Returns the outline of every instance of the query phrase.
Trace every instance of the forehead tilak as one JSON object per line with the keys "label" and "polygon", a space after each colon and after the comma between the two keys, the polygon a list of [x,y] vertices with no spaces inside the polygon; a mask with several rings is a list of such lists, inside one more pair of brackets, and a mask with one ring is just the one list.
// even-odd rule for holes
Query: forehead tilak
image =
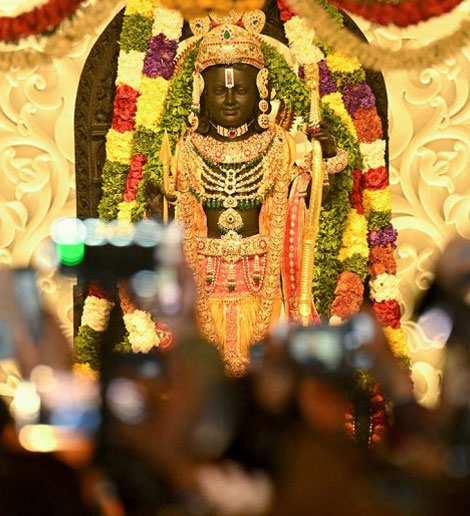
{"label": "forehead tilak", "polygon": [[225,68],[225,86],[230,89],[234,87],[235,83],[234,69],[231,67],[229,68]]}

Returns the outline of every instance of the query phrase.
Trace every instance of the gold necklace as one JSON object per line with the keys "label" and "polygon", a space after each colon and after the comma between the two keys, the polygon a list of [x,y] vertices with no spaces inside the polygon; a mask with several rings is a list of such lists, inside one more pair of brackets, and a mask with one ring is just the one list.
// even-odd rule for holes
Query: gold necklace
{"label": "gold necklace", "polygon": [[242,141],[236,142],[224,141],[220,141],[208,136],[204,136],[196,132],[189,134],[187,137],[201,155],[205,158],[213,162],[222,163],[244,163],[252,161],[264,155],[275,135],[275,131],[271,128],[261,133],[257,133]]}
{"label": "gold necklace", "polygon": [[254,122],[254,119],[250,123],[246,123],[238,127],[227,128],[219,125],[217,125],[210,121],[209,122],[216,130],[219,135],[228,138],[233,139],[242,136],[248,132],[249,128]]}
{"label": "gold necklace", "polygon": [[[273,140],[265,158],[245,172],[248,164],[242,164],[237,168],[227,168],[222,164],[217,164],[224,173],[219,173],[208,165],[207,161],[200,156],[195,148],[189,145],[187,150],[194,153],[192,162],[199,164],[191,176],[191,190],[202,204],[210,208],[218,208],[222,206],[227,209],[220,215],[217,225],[222,234],[232,231],[240,232],[243,228],[243,220],[241,216],[234,208],[238,208],[242,210],[251,208],[262,203],[265,197],[273,189],[276,168],[272,163],[281,150],[279,141]],[[196,180],[195,171],[199,172]],[[213,166],[218,166],[214,162]]]}
{"label": "gold necklace", "polygon": [[[274,299],[280,288],[280,272],[284,239],[284,231],[287,212],[289,179],[291,174],[288,149],[288,145],[282,130],[277,129],[277,137],[282,145],[282,150],[272,164],[276,166],[274,187],[272,195],[271,223],[268,232],[268,247],[263,285],[261,289],[259,307],[251,342],[261,341],[265,336],[271,323]],[[196,309],[199,325],[203,334],[220,349],[214,324],[210,311],[204,278],[199,260],[197,234],[194,213],[195,198],[189,190],[190,182],[191,161],[186,161],[184,149],[189,146],[186,140],[183,144],[181,174],[179,187],[180,195],[176,204],[176,218],[182,222],[185,228],[183,245],[187,262],[194,274],[197,287],[197,298]],[[243,359],[235,357],[225,357],[230,361],[227,365],[233,372],[237,373],[237,359],[241,369],[246,365]]]}

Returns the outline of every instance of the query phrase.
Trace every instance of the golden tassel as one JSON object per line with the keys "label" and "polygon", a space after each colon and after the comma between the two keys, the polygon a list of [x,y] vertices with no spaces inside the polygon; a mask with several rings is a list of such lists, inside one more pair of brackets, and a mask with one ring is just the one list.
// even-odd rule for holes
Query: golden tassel
{"label": "golden tassel", "polygon": [[168,200],[166,196],[168,194],[170,181],[169,177],[172,157],[171,148],[168,135],[166,131],[165,132],[162,141],[161,151],[159,156],[163,166],[163,186],[165,193],[163,197],[163,223],[168,225],[169,219],[169,213]]}

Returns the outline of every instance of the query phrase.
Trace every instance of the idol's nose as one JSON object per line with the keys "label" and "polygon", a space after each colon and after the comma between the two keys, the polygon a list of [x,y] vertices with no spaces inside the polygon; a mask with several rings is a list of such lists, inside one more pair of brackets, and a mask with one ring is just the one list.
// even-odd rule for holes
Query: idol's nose
{"label": "idol's nose", "polygon": [[233,106],[236,102],[235,101],[235,95],[233,89],[234,88],[227,88],[225,98],[225,105],[229,106]]}

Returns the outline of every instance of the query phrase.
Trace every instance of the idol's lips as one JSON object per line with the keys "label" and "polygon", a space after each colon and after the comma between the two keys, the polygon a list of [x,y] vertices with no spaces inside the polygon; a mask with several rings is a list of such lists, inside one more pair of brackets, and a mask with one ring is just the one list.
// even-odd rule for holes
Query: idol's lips
{"label": "idol's lips", "polygon": [[226,109],[222,111],[225,116],[233,116],[238,114],[239,112],[239,110],[237,109]]}

